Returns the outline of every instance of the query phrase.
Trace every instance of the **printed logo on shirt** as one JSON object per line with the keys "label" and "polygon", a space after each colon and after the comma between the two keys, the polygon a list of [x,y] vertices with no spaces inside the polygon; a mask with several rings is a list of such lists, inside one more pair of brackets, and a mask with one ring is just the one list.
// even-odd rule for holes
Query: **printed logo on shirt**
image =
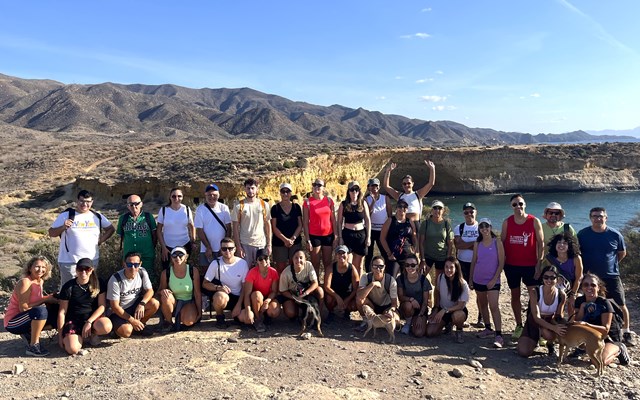
{"label": "printed logo on shirt", "polygon": [[512,235],[509,238],[509,243],[515,245],[523,245],[521,246],[527,247],[529,239],[532,234],[533,233],[523,232],[522,236]]}
{"label": "printed logo on shirt", "polygon": [[143,288],[139,287],[126,292],[121,292],[120,295],[121,299],[122,297],[126,297],[134,294],[138,294],[141,290]]}
{"label": "printed logo on shirt", "polygon": [[84,229],[94,228],[98,226],[93,220],[89,221],[73,221],[73,225],[72,226],[73,228]]}

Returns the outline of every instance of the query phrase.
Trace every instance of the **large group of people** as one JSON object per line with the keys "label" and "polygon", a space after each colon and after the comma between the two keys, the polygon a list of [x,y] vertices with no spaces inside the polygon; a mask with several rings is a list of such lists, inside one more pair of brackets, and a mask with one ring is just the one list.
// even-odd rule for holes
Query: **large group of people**
{"label": "large group of people", "polygon": [[[530,356],[540,344],[555,354],[554,341],[566,331],[565,322],[557,323],[559,316],[607,333],[606,362],[629,363],[628,345],[635,345],[618,264],[627,255],[622,234],[607,225],[606,209],[594,206],[589,215],[591,225],[577,232],[564,219],[562,206],[554,201],[544,209],[544,223],[526,211],[526,201],[520,193],[510,197],[511,215],[504,220],[498,237],[489,218],[478,218],[479,209],[470,201],[462,207],[463,224],[452,226],[445,203],[433,199],[423,219],[423,200],[435,184],[435,164],[427,160],[428,184],[415,191],[411,175],[402,177],[402,190],[394,190],[389,183],[395,163],[385,170],[382,190],[379,178],[368,179],[366,190],[356,181],[349,181],[344,199],[334,200],[327,195],[323,179],[316,179],[300,205],[292,199],[294,188],[288,182],[279,185],[280,200],[273,205],[259,197],[259,182],[251,177],[244,182],[245,196],[231,208],[221,202],[219,187],[214,183],[204,187],[204,202],[193,213],[179,188],[171,189],[169,203],[159,209],[157,217],[144,210],[141,196],[130,195],[116,228],[104,215],[92,209],[93,194],[85,190],[79,191],[75,207],[61,212],[49,229],[50,237],[60,237],[59,259],[60,291],[54,295],[43,295],[43,281],[51,275],[52,264],[42,256],[29,260],[10,300],[4,322],[6,330],[25,338],[27,356],[43,356],[49,353],[38,340],[47,323],[58,330],[59,344],[69,354],[77,354],[87,342],[97,346],[101,336],[111,334],[121,338],[155,333],[146,323],[157,313],[161,319],[160,332],[175,332],[198,324],[206,311],[215,312],[215,328],[226,329],[230,320],[253,327],[259,334],[282,315],[295,320],[305,297],[314,297],[324,320],[349,319],[357,311],[362,317],[365,304],[382,318],[404,320],[400,332],[418,337],[431,337],[452,332],[456,343],[464,343],[469,316],[468,303],[473,296],[478,307],[476,337],[491,339],[496,349],[505,346],[499,300],[503,271],[509,288],[515,325],[511,338],[521,356]],[[123,268],[101,283],[96,270],[100,267],[99,247],[115,233],[120,236]],[[529,299],[523,323],[521,290],[524,283]],[[56,312],[52,314],[46,304],[58,304]],[[364,321],[356,329],[363,331],[368,327]]]}

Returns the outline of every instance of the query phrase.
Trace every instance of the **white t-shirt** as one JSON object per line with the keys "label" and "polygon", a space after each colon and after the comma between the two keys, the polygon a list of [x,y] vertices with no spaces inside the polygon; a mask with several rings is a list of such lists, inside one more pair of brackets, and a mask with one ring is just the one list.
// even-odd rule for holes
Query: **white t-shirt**
{"label": "white t-shirt", "polygon": [[[465,222],[462,234],[461,235],[459,229],[460,225],[454,226],[454,236],[460,236],[463,242],[468,243],[475,242],[479,235],[478,224],[476,221],[473,225],[467,225]],[[457,256],[458,260],[466,262],[471,262],[473,257],[473,249],[462,249],[457,251]]]}
{"label": "white t-shirt", "polygon": [[[153,288],[148,275],[148,274],[144,268],[140,267],[138,273],[133,279],[128,279],[125,275],[123,270],[119,271],[112,275],[108,282],[106,297],[108,301],[119,300],[119,305],[124,309],[126,309],[134,304],[137,299],[144,294],[143,292]],[[122,281],[120,282],[116,279],[116,275],[120,275]]]}
{"label": "white t-shirt", "polygon": [[237,218],[240,211],[240,203],[235,205],[231,217],[232,222],[240,222],[239,227],[239,235],[241,244],[243,244],[259,248],[265,248],[267,243],[264,228],[264,216],[265,214],[269,218],[270,208],[268,202],[265,202],[263,216],[263,208],[260,199],[256,198],[250,203],[245,201],[240,219]]}
{"label": "white t-shirt", "polygon": [[[244,282],[249,269],[245,260],[235,256],[235,261],[230,264],[225,263],[224,258],[215,259],[211,262],[205,275],[205,279],[210,282],[215,278],[219,279],[222,283],[230,288],[233,295],[239,296]],[[219,273],[218,270],[218,260],[219,262]]]}
{"label": "white t-shirt", "polygon": [[386,196],[381,194],[380,193],[378,200],[374,202],[374,198],[370,195],[365,198],[367,202],[371,212],[371,220],[372,230],[381,231],[382,227],[384,223],[388,217],[386,207]]}
{"label": "white t-shirt", "polygon": [[[216,252],[220,250],[220,242],[226,235],[224,227],[219,223],[206,206],[205,204],[201,204],[196,208],[195,224],[195,228],[202,228],[210,244],[213,251]],[[215,213],[224,225],[231,224],[230,212],[228,206],[219,202],[216,202],[215,206],[210,209]],[[201,243],[200,252],[204,253],[206,249],[205,245]]]}
{"label": "white t-shirt", "polygon": [[458,301],[462,301],[466,303],[469,301],[469,287],[466,281],[463,280],[463,289],[461,295],[457,301],[451,301],[451,296],[448,290],[446,280],[447,278],[443,272],[438,279],[439,301],[439,306],[442,308],[450,308],[454,306]]}
{"label": "white t-shirt", "polygon": [[[90,211],[83,213],[75,213],[73,225],[62,233],[58,258],[58,263],[75,263],[82,258],[88,258],[95,260],[99,258],[99,252],[98,243],[100,236],[100,221],[99,217]],[[53,228],[61,227],[69,217],[69,212],[65,211],[58,215],[56,219],[51,226]],[[104,215],[100,214],[102,218],[102,228],[109,228],[112,224]]]}
{"label": "white t-shirt", "polygon": [[[279,291],[281,292],[290,291],[294,292],[297,288],[296,280],[293,279],[292,270],[292,266],[288,265],[282,272],[280,276],[279,283]],[[296,278],[299,283],[307,285],[313,282],[317,282],[318,278],[314,268],[310,261],[307,261],[301,271],[296,273]]]}
{"label": "white t-shirt", "polygon": [[190,241],[188,226],[189,223],[193,224],[193,218],[191,209],[187,213],[187,206],[181,204],[180,209],[176,211],[169,206],[162,207],[158,213],[157,222],[163,225],[162,233],[166,246],[171,247],[183,246],[189,243]]}

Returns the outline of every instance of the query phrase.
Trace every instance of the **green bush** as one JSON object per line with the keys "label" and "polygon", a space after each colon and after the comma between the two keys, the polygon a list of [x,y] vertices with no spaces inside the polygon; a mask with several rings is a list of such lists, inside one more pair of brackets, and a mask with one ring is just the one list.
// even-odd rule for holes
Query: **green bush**
{"label": "green bush", "polygon": [[632,219],[625,224],[621,231],[625,239],[627,255],[620,264],[621,274],[625,280],[640,281],[640,212],[638,212]]}

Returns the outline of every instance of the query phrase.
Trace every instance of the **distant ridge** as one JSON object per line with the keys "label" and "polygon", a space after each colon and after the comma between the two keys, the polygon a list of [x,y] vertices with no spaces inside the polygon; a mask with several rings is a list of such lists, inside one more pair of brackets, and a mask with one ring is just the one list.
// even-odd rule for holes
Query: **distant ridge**
{"label": "distant ridge", "polygon": [[327,107],[289,100],[279,96],[260,92],[249,88],[229,89],[193,89],[170,84],[154,85],[105,83],[92,85],[66,84],[50,80],[29,80],[0,74],[0,120],[10,125],[37,130],[59,132],[90,131],[118,134],[136,132],[161,136],[184,135],[206,138],[244,138],[290,140],[313,142],[332,141],[344,143],[390,145],[483,145],[615,140],[624,138],[617,136],[594,136],[582,131],[556,135],[505,132],[482,128],[473,128],[451,121],[426,121],[337,105]]}

